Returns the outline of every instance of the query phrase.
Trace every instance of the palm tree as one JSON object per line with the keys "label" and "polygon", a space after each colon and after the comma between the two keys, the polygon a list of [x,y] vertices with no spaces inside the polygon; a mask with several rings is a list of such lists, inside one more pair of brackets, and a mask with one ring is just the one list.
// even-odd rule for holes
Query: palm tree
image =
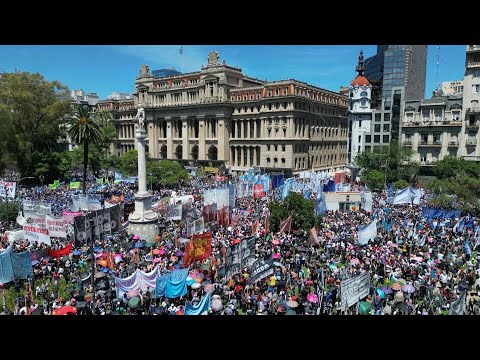
{"label": "palm tree", "polygon": [[71,125],[68,131],[70,138],[77,144],[83,144],[84,150],[83,173],[83,181],[82,188],[83,194],[86,194],[86,185],[88,162],[89,143],[96,144],[103,138],[102,130],[96,119],[92,115],[87,106],[77,106],[74,111],[73,117],[69,122]]}

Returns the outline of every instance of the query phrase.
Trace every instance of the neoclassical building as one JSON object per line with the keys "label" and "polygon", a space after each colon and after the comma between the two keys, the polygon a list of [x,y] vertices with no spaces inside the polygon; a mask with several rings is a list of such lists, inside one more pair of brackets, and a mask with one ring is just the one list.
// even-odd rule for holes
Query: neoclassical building
{"label": "neoclassical building", "polygon": [[243,74],[241,69],[220,62],[218,52],[209,52],[208,62],[200,71],[156,78],[147,65],[143,65],[135,82],[134,100],[107,100],[98,102],[98,110],[111,110],[117,130],[117,138],[112,145],[112,154],[119,155],[135,147],[135,121],[136,107],[140,105],[145,108],[148,152],[152,159],[174,159],[189,165],[224,166],[234,172],[243,172],[253,167],[295,173],[307,170],[317,170],[336,171],[344,168],[346,162],[347,128],[346,112],[348,98],[335,92],[323,89],[293,79],[270,82],[252,78]]}

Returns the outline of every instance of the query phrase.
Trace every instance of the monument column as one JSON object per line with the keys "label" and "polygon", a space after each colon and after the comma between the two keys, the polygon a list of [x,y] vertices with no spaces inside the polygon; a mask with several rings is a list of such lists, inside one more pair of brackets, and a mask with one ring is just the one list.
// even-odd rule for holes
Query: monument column
{"label": "monument column", "polygon": [[138,157],[138,191],[135,195],[135,211],[129,215],[129,226],[128,230],[129,234],[139,235],[144,240],[151,243],[155,242],[158,231],[158,214],[152,211],[151,206],[151,202],[152,194],[147,191],[146,166],[145,146],[146,132],[144,127],[145,113],[140,104],[139,107],[136,118],[139,121],[136,134]]}

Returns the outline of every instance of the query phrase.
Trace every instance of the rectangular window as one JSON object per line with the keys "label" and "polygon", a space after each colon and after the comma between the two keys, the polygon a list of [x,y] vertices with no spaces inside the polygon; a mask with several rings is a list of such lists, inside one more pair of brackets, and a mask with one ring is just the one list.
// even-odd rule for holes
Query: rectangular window
{"label": "rectangular window", "polygon": [[282,152],[285,152],[286,150],[286,146],[284,145],[282,145]]}
{"label": "rectangular window", "polygon": [[440,144],[441,142],[441,133],[435,132],[433,135],[433,140],[435,144]]}
{"label": "rectangular window", "polygon": [[412,143],[412,134],[405,134],[405,142],[408,143]]}
{"label": "rectangular window", "polygon": [[268,96],[271,97],[272,96],[272,92],[270,89],[268,92]]}
{"label": "rectangular window", "polygon": [[358,138],[358,142],[361,143],[361,135],[359,135]]}
{"label": "rectangular window", "polygon": [[385,132],[389,132],[390,130],[390,124],[384,124],[383,127],[383,131]]}
{"label": "rectangular window", "polygon": [[383,142],[384,144],[389,143],[389,135],[383,135]]}
{"label": "rectangular window", "polygon": [[380,144],[380,135],[374,135],[374,143],[378,144],[379,142]]}
{"label": "rectangular window", "polygon": [[366,135],[366,143],[371,143],[371,135]]}
{"label": "rectangular window", "polygon": [[375,121],[376,121],[380,122],[381,120],[381,114],[380,113],[376,113],[375,116]]}
{"label": "rectangular window", "polygon": [[428,134],[421,134],[421,142],[423,143],[427,143],[428,141]]}
{"label": "rectangular window", "polygon": [[385,113],[384,116],[384,121],[386,122],[390,122],[391,117],[390,113]]}
{"label": "rectangular window", "polygon": [[380,132],[381,126],[380,124],[375,124],[374,127],[374,132]]}
{"label": "rectangular window", "polygon": [[287,88],[284,88],[283,91],[283,95],[287,95]]}

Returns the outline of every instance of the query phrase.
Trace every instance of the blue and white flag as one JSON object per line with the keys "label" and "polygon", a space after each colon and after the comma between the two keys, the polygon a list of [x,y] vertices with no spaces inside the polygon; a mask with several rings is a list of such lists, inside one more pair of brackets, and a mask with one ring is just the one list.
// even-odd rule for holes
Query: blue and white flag
{"label": "blue and white flag", "polygon": [[210,308],[211,304],[211,293],[207,293],[197,305],[192,305],[190,302],[186,301],[184,314],[187,315],[200,315],[207,311]]}
{"label": "blue and white flag", "polygon": [[453,228],[453,231],[457,233],[461,233],[463,230],[465,226],[465,219],[466,218],[462,217]]}
{"label": "blue and white flag", "polygon": [[358,242],[360,245],[364,245],[368,243],[369,241],[373,241],[375,237],[377,234],[377,220],[375,217],[374,220],[368,225],[360,229],[359,227],[358,236]]}

